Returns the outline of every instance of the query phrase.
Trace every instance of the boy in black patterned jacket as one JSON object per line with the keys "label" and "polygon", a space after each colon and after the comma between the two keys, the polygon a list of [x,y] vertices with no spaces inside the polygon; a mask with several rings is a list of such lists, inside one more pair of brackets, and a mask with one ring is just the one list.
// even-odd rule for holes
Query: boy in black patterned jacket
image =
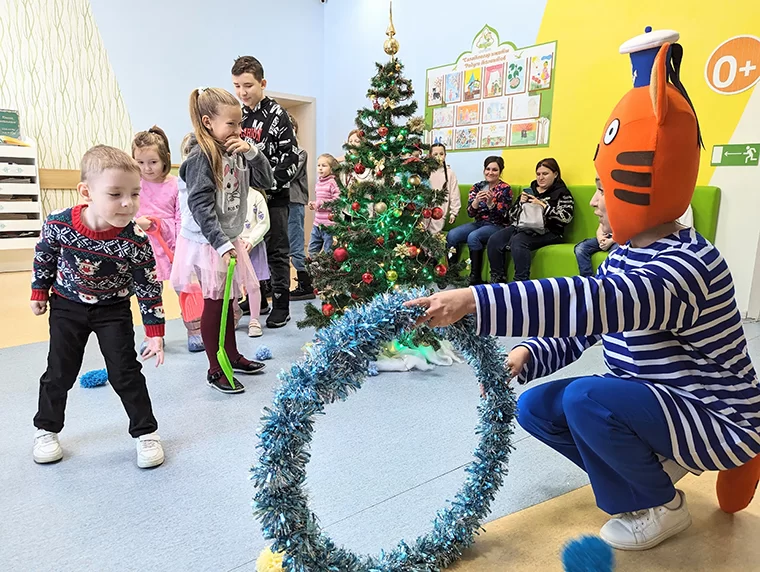
{"label": "boy in black patterned jacket", "polygon": [[32,311],[37,315],[45,314],[50,303],[50,343],[47,368],[40,380],[39,408],[33,422],[37,428],[33,453],[34,461],[41,464],[59,461],[64,456],[57,436],[63,427],[67,394],[74,384],[80,370],[87,341],[92,331],[96,334],[106,365],[109,382],[120,397],[129,418],[129,432],[136,441],[138,466],[143,469],[163,464],[164,456],[145,380],[136,354],[130,299],[136,293],[148,341],[143,360],[156,355],[156,365],[163,363],[164,314],[161,282],[157,280],[154,255],[147,236],[133,220],[139,207],[140,169],[136,162],[121,150],[101,145],[90,149],[83,157],[78,191],[84,199],[84,204],[52,213],[44,224],[35,252],[31,302]]}
{"label": "boy in black patterned jacket", "polygon": [[268,159],[274,172],[275,184],[272,189],[265,189],[270,218],[270,229],[265,238],[273,292],[273,309],[266,322],[268,328],[284,327],[290,319],[289,311],[290,279],[290,246],[288,232],[290,185],[298,170],[298,149],[292,124],[286,111],[275,101],[265,96],[266,81],[261,63],[254,57],[244,56],[237,59],[232,68],[232,78],[237,97],[243,104],[242,139],[259,148]]}

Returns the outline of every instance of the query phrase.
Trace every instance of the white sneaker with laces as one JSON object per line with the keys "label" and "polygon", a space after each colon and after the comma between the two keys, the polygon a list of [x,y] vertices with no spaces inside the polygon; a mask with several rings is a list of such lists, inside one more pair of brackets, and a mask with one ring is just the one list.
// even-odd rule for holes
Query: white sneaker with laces
{"label": "white sneaker with laces", "polygon": [[58,434],[40,429],[35,432],[33,452],[33,458],[36,463],[41,464],[52,463],[61,460],[63,456],[63,452],[58,439]]}
{"label": "white sneaker with laces", "polygon": [[151,433],[151,434],[143,435],[136,439],[137,457],[137,463],[139,468],[151,468],[161,465],[164,461],[164,453],[158,433]]}
{"label": "white sneaker with laces", "polygon": [[629,513],[618,515],[607,522],[601,529],[600,536],[606,543],[616,549],[633,551],[653,548],[665,540],[681,532],[689,527],[692,521],[687,505],[685,495],[682,491],[676,490],[682,504],[676,509],[670,509],[665,506],[660,506]]}
{"label": "white sneaker with laces", "polygon": [[251,318],[249,323],[248,330],[248,336],[253,338],[256,337],[261,337],[263,334],[262,326],[258,320]]}

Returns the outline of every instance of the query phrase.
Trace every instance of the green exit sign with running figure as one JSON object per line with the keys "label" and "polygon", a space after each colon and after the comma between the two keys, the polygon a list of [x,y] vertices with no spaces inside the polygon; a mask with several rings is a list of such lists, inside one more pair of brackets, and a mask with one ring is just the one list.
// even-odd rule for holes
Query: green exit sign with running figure
{"label": "green exit sign with running figure", "polygon": [[711,166],[758,166],[760,159],[760,143],[756,144],[733,144],[717,145],[713,147],[711,162]]}

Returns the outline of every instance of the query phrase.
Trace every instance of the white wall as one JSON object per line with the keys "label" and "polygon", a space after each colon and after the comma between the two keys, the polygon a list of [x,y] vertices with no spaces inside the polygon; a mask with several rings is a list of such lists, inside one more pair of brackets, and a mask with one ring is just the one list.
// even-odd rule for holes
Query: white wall
{"label": "white wall", "polygon": [[[498,30],[502,42],[511,41],[519,47],[535,44],[546,2],[542,0],[530,3],[513,0],[396,0],[393,4],[396,35],[401,47],[398,56],[405,66],[405,75],[413,80],[420,115],[424,114],[425,72],[427,68],[452,62],[463,52],[469,50],[473,39],[486,23]],[[366,94],[370,79],[375,73],[374,61],[388,61],[383,49],[388,19],[388,2],[384,0],[328,0],[325,12],[325,44],[326,72],[329,78],[325,86],[326,125],[324,138],[327,148],[319,151],[341,154],[341,147],[349,131],[354,128],[354,120],[357,110],[370,104]],[[463,184],[482,180],[482,161],[491,153],[483,151],[450,155],[449,161]],[[513,181],[522,184],[530,181]]]}
{"label": "white wall", "polygon": [[188,101],[191,90],[200,86],[222,87],[232,92],[230,69],[236,56],[253,55],[263,63],[269,90],[319,98],[323,98],[324,54],[323,4],[316,0],[248,0],[233,3],[211,2],[204,0],[132,0],[128,3],[109,0],[89,0],[135,130],[144,130],[157,123],[169,134],[175,162],[179,156],[179,141],[191,128],[188,110]]}

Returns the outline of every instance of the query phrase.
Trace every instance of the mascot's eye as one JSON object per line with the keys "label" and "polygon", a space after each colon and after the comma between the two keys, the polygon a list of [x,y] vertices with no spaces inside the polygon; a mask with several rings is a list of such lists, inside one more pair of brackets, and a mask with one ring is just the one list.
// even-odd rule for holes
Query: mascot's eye
{"label": "mascot's eye", "polygon": [[604,135],[603,140],[606,146],[612,143],[616,137],[619,131],[620,125],[620,121],[616,117],[609,125]]}

